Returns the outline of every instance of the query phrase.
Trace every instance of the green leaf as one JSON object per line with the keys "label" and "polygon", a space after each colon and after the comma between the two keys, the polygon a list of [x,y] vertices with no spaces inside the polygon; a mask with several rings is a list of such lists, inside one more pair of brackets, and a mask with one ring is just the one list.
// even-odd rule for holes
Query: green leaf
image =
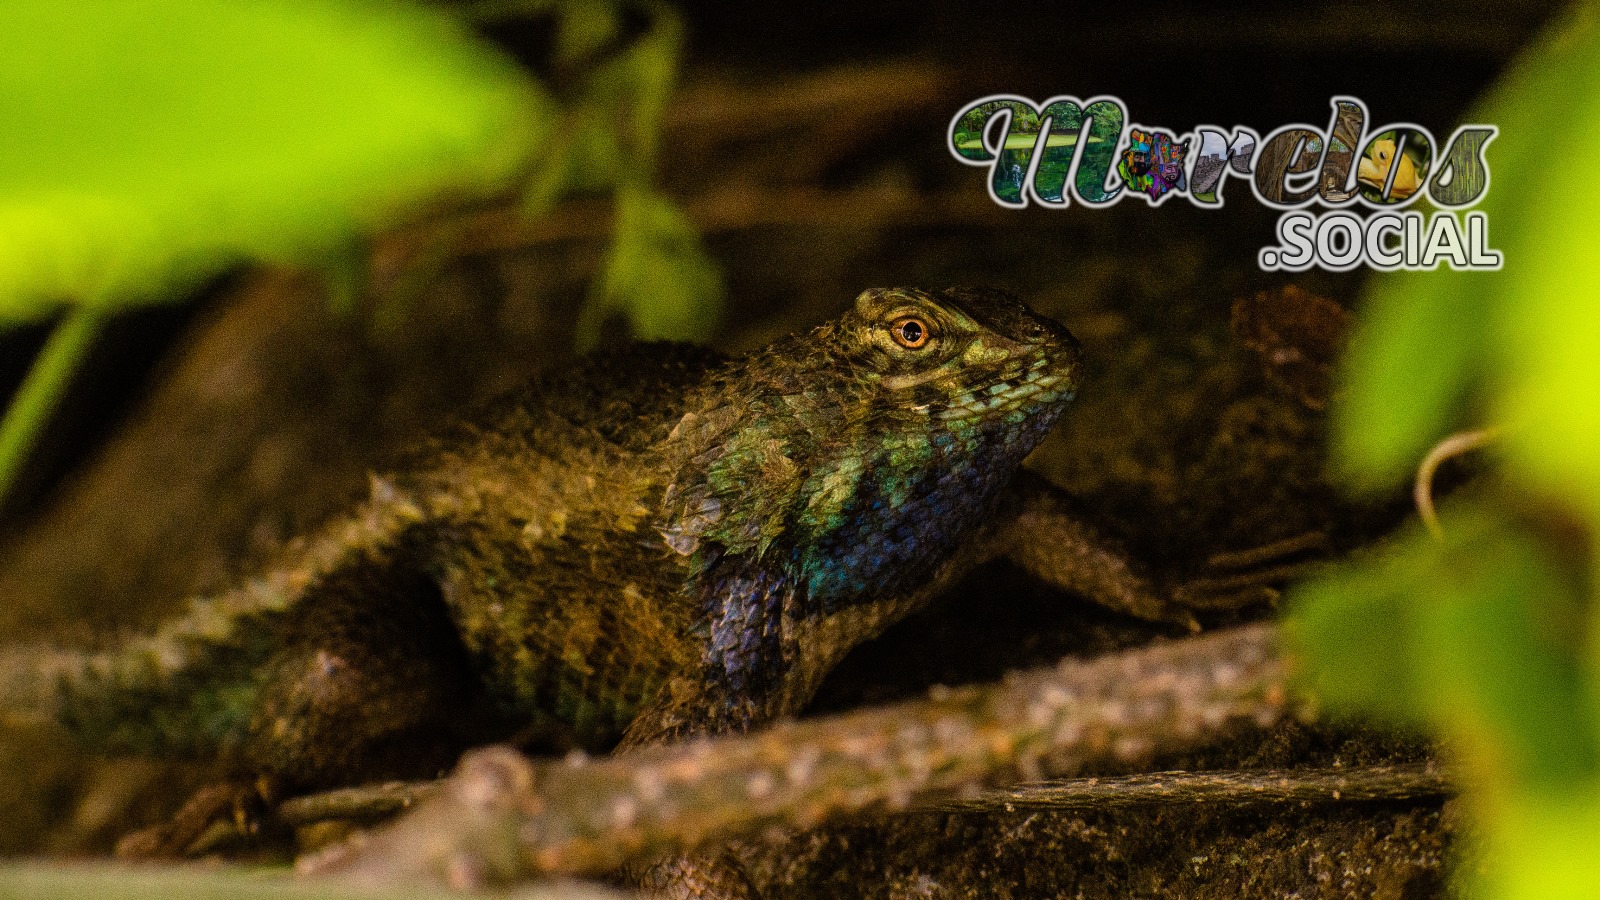
{"label": "green leaf", "polygon": [[1600,530],[1600,287],[1600,207],[1564,161],[1589,157],[1600,136],[1600,6],[1591,0],[1572,8],[1508,71],[1465,121],[1499,126],[1499,136],[1486,148],[1492,182],[1479,208],[1489,219],[1490,245],[1504,254],[1497,273],[1400,273],[1376,278],[1344,369],[1346,394],[1335,410],[1335,460],[1358,485],[1385,488],[1410,473],[1429,444],[1484,415],[1502,427],[1501,487],[1489,496],[1508,506],[1542,510],[1519,522],[1484,507],[1455,508],[1443,517],[1444,542],[1432,542],[1417,528],[1377,555],[1294,592],[1294,629],[1315,687],[1333,707],[1421,725],[1444,737],[1466,763],[1464,788],[1486,851],[1468,881],[1489,897],[1600,897],[1600,772],[1600,607],[1595,603],[1600,574],[1593,547]]}
{"label": "green leaf", "polygon": [[688,339],[707,337],[716,320],[721,304],[721,278],[715,263],[704,253],[696,230],[686,214],[664,196],[630,185],[618,191],[615,241],[592,297],[585,307],[579,325],[579,344],[588,348],[598,344],[601,327],[610,315],[625,314],[637,336],[649,338]]}
{"label": "green leaf", "polygon": [[409,213],[442,190],[471,195],[496,190],[513,174],[537,135],[550,103],[507,61],[487,50],[444,16],[407,3],[366,0],[102,0],[78,3],[14,0],[0,8],[0,276],[0,321],[40,319],[64,300],[105,308],[171,298],[175,288],[245,258],[303,261]]}
{"label": "green leaf", "polygon": [[659,142],[660,124],[676,80],[683,41],[683,28],[676,15],[667,7],[657,7],[655,27],[630,49],[624,60],[635,88],[634,115],[632,124],[639,161],[642,165],[653,169]]}
{"label": "green leaf", "polygon": [[620,29],[620,12],[613,3],[602,0],[571,0],[561,5],[561,14],[558,19],[553,56],[553,63],[562,66],[573,65],[599,50],[617,35]]}
{"label": "green leaf", "polygon": [[[652,26],[643,34],[608,58],[597,61],[582,81],[582,89],[541,149],[525,198],[525,208],[531,216],[545,213],[566,194],[618,190],[625,184],[636,190],[645,190],[653,176],[662,115],[675,83],[682,45],[682,25],[670,8],[651,6]],[[557,51],[557,56],[587,54],[615,35],[616,22],[589,21],[616,11],[602,3],[582,2],[563,7],[558,35],[574,27],[582,37],[581,50]]]}
{"label": "green leaf", "polygon": [[1589,900],[1600,895],[1600,855],[1595,852],[1596,835],[1600,835],[1600,792],[1592,786],[1572,786],[1559,794],[1543,796],[1534,801],[1518,798],[1498,808],[1489,820],[1487,838],[1494,853],[1482,861],[1478,894],[1512,900]]}
{"label": "green leaf", "polygon": [[1441,272],[1398,272],[1379,276],[1365,300],[1343,367],[1344,394],[1331,406],[1334,465],[1346,479],[1365,490],[1387,488],[1415,469],[1428,447],[1447,434],[1466,425],[1468,403],[1480,371],[1490,314],[1488,300],[1475,291],[1503,273]]}
{"label": "green leaf", "polygon": [[1600,348],[1600,307],[1591,302],[1600,272],[1600,210],[1581,186],[1557,187],[1562,179],[1551,161],[1585,155],[1600,135],[1600,92],[1577,87],[1600,83],[1600,36],[1594,3],[1582,4],[1545,34],[1464,118],[1469,123],[1497,125],[1500,134],[1485,149],[1492,181],[1478,209],[1488,216],[1490,245],[1505,255],[1500,272],[1397,272],[1374,278],[1344,369],[1345,397],[1335,408],[1335,459],[1357,485],[1386,488],[1409,473],[1431,443],[1469,423],[1474,403],[1485,402],[1502,423],[1522,426],[1511,438],[1512,447],[1531,467],[1559,480],[1578,475],[1600,492],[1600,430],[1594,427],[1600,404],[1600,369],[1592,365]]}
{"label": "green leaf", "polygon": [[1583,674],[1576,640],[1579,602],[1569,576],[1534,540],[1490,511],[1457,506],[1443,515],[1444,541],[1414,527],[1381,552],[1295,589],[1290,598],[1290,624],[1314,693],[1338,711],[1369,713],[1443,733],[1476,757],[1479,775],[1516,789],[1558,791],[1600,776],[1600,759],[1595,742],[1593,691]]}
{"label": "green leaf", "polygon": [[[1552,190],[1553,161],[1591,153],[1600,136],[1600,8],[1590,2],[1579,6],[1571,22],[1496,92],[1491,108],[1504,118],[1502,157],[1513,181],[1502,191],[1502,172],[1496,169],[1491,190],[1500,192],[1494,223],[1506,233],[1506,260],[1493,367],[1494,416],[1510,425],[1506,449],[1518,473],[1543,487],[1574,499],[1600,527],[1600,303],[1600,207],[1587,187],[1576,184]],[[1548,109],[1524,109],[1519,105],[1529,96],[1551,97]]]}

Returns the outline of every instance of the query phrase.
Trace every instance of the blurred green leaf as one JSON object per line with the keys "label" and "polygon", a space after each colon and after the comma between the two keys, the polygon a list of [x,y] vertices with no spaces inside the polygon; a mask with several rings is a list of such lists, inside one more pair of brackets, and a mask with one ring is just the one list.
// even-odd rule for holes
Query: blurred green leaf
{"label": "blurred green leaf", "polygon": [[[186,285],[248,258],[309,263],[345,259],[355,237],[413,213],[443,192],[479,196],[502,188],[519,169],[553,107],[538,87],[443,14],[410,3],[369,0],[99,0],[83,3],[13,0],[0,12],[0,326],[44,318],[65,304],[77,306],[41,356],[0,426],[0,497],[105,316],[130,304],[179,300]],[[345,263],[334,281],[354,290],[356,269]]]}
{"label": "blurred green leaf", "polygon": [[[640,190],[653,179],[662,116],[675,84],[682,47],[682,25],[668,7],[651,5],[652,27],[615,53],[593,63],[542,157],[528,196],[529,210],[536,212],[546,209],[564,194],[610,190],[626,184]],[[587,14],[575,9],[562,14],[563,29],[571,19],[582,19]]]}
{"label": "blurred green leaf", "polygon": [[1336,408],[1336,460],[1358,485],[1388,487],[1408,474],[1429,445],[1468,422],[1476,402],[1509,429],[1508,449],[1523,472],[1566,494],[1576,489],[1590,510],[1600,515],[1600,306],[1593,302],[1600,284],[1600,211],[1584,186],[1564,176],[1561,160],[1586,158],[1600,137],[1600,14],[1592,1],[1578,5],[1551,28],[1467,115],[1466,122],[1498,125],[1500,134],[1486,149],[1492,182],[1479,208],[1488,215],[1491,246],[1505,254],[1502,272],[1396,272],[1375,278],[1344,372],[1347,395]]}
{"label": "blurred green leaf", "polygon": [[710,331],[720,310],[721,282],[717,266],[702,250],[697,231],[685,213],[668,199],[633,185],[618,191],[614,244],[579,324],[579,344],[589,348],[600,342],[600,330],[608,318],[619,313],[627,316],[636,334],[652,338],[683,339],[702,337]]}
{"label": "blurred green leaf", "polygon": [[1600,535],[1600,295],[1600,212],[1583,183],[1564,176],[1564,160],[1586,158],[1600,137],[1600,4],[1583,1],[1567,12],[1510,68],[1464,120],[1499,126],[1499,136],[1486,148],[1492,181],[1479,208],[1489,217],[1491,245],[1505,255],[1501,272],[1394,273],[1375,279],[1344,369],[1346,393],[1335,409],[1335,461],[1361,487],[1389,487],[1410,473],[1426,449],[1449,431],[1487,419],[1502,427],[1500,501],[1543,508],[1543,521],[1514,522],[1486,508],[1460,509],[1443,521],[1445,541],[1439,545],[1414,532],[1380,556],[1301,589],[1295,604],[1298,631],[1318,689],[1333,705],[1432,727],[1472,762],[1466,784],[1489,848],[1480,887],[1498,897],[1600,896],[1600,860],[1593,851],[1600,815],[1595,757],[1600,746],[1600,623],[1595,535]]}
{"label": "blurred green leaf", "polygon": [[479,195],[505,184],[541,130],[550,102],[509,63],[484,48],[444,16],[408,3],[336,0],[102,0],[85,3],[14,0],[0,7],[0,285],[0,320],[38,319],[64,300],[103,307],[172,298],[172,288],[248,257],[301,261],[408,212],[443,190]]}
{"label": "blurred green leaf", "polygon": [[554,63],[561,66],[570,66],[597,52],[608,42],[615,38],[620,28],[619,11],[614,4],[605,0],[570,0],[562,5],[555,40]]}
{"label": "blurred green leaf", "polygon": [[[1516,179],[1500,197],[1506,219],[1506,271],[1501,273],[1505,297],[1496,307],[1500,337],[1495,346],[1494,416],[1515,427],[1507,433],[1507,451],[1521,475],[1584,506],[1592,522],[1600,525],[1600,303],[1600,208],[1589,191],[1575,184],[1552,189],[1552,161],[1590,153],[1600,139],[1600,7],[1587,2],[1544,51],[1527,62],[1496,96],[1497,112],[1505,117],[1503,156]],[[1518,97],[1535,92],[1554,101],[1547,111],[1516,109]],[[1500,190],[1500,170],[1490,191]],[[1549,118],[1535,118],[1528,113],[1548,112]]]}
{"label": "blurred green leaf", "polygon": [[[1428,447],[1446,434],[1465,425],[1466,408],[1482,361],[1490,310],[1487,300],[1460,282],[1473,278],[1481,290],[1504,273],[1442,272],[1397,272],[1379,276],[1367,297],[1344,364],[1345,395],[1332,406],[1335,462],[1343,474],[1359,486],[1371,489],[1387,488],[1413,470]],[[1491,233],[1500,238],[1499,220],[1491,217]]]}
{"label": "blurred green leaf", "polygon": [[[682,22],[669,6],[647,2],[639,6],[649,14],[649,28],[612,54],[593,63],[537,166],[525,198],[526,209],[535,214],[551,208],[561,197],[572,193],[610,191],[615,199],[614,240],[579,318],[578,344],[585,349],[599,343],[601,328],[617,317],[625,318],[632,334],[641,338],[702,339],[708,336],[720,312],[722,278],[702,246],[696,229],[684,211],[652,186],[662,119],[675,83],[683,46]],[[613,7],[583,3],[562,12],[562,29],[575,28],[588,36],[569,38],[587,54],[614,36],[618,26]],[[584,55],[574,48],[568,55]]]}
{"label": "blurred green leaf", "polygon": [[1337,711],[1369,713],[1443,733],[1478,757],[1475,775],[1492,779],[1505,789],[1561,792],[1600,776],[1600,755],[1595,744],[1593,687],[1584,676],[1577,638],[1581,604],[1568,574],[1535,540],[1488,509],[1456,505],[1443,515],[1444,540],[1437,540],[1417,526],[1376,554],[1295,589],[1290,598],[1290,621],[1301,656],[1307,662],[1312,691]]}
{"label": "blurred green leaf", "polygon": [[661,123],[670,95],[676,85],[676,77],[683,46],[683,32],[681,22],[671,10],[665,7],[657,7],[655,27],[618,59],[612,74],[628,87],[633,97],[633,115],[631,123],[638,163],[644,171],[652,171],[655,166]]}
{"label": "blurred green leaf", "polygon": [[1518,798],[1494,810],[1487,822],[1492,847],[1497,851],[1481,862],[1480,890],[1469,893],[1515,900],[1590,900],[1600,896],[1600,863],[1595,850],[1596,835],[1600,835],[1600,792],[1592,786],[1576,786],[1558,795],[1545,795],[1532,802]]}
{"label": "blurred green leaf", "polygon": [[0,425],[0,496],[104,316],[126,305],[178,299],[184,286],[247,258],[317,264],[329,270],[333,295],[349,304],[361,288],[362,266],[348,254],[359,238],[444,196],[484,196],[526,173],[529,211],[540,214],[573,190],[617,191],[617,236],[583,317],[591,343],[605,315],[625,313],[641,337],[704,337],[718,312],[720,280],[686,216],[650,188],[661,120],[682,57],[682,24],[670,7],[645,1],[651,25],[617,52],[591,61],[622,31],[621,5],[600,0],[511,0],[467,5],[467,17],[554,15],[557,66],[590,66],[573,101],[565,106],[440,11],[405,2],[370,0],[158,0],[54,4],[39,0],[0,4],[0,250],[0,325],[42,318],[71,303],[95,315],[76,315]]}

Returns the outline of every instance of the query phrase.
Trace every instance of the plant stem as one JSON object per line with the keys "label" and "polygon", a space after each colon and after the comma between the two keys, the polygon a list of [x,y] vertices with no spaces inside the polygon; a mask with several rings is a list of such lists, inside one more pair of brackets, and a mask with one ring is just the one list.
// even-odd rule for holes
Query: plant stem
{"label": "plant stem", "polygon": [[36,358],[27,376],[15,394],[0,426],[0,502],[7,497],[42,427],[49,417],[100,329],[102,318],[98,311],[85,307],[75,307],[58,325]]}

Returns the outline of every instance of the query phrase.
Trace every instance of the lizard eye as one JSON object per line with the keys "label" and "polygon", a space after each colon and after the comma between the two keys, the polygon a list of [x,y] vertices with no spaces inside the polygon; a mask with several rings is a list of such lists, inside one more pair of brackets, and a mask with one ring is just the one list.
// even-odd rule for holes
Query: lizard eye
{"label": "lizard eye", "polygon": [[916,316],[902,316],[894,321],[890,326],[890,334],[897,344],[908,349],[921,349],[929,343],[932,329],[924,319]]}

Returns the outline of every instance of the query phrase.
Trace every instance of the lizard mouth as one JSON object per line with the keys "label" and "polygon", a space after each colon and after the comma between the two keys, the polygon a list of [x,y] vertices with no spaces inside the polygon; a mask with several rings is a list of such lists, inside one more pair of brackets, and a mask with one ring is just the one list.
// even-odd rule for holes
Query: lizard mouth
{"label": "lizard mouth", "polygon": [[1065,364],[1051,355],[1041,354],[998,371],[953,402],[936,411],[929,409],[938,418],[947,420],[1012,413],[1070,401],[1076,393],[1075,358]]}

